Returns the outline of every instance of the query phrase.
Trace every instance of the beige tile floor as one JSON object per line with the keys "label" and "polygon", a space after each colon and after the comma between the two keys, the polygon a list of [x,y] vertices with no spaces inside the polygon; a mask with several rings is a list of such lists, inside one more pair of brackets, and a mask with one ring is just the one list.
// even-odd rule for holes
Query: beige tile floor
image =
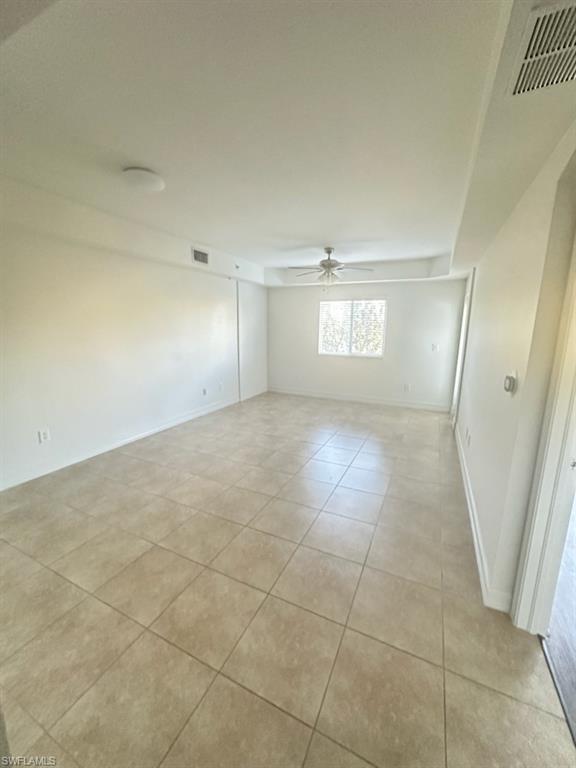
{"label": "beige tile floor", "polygon": [[386,768],[558,768],[575,765],[573,747],[537,639],[513,628],[507,615],[483,608],[455,448],[447,418],[442,414],[274,395],[265,395],[174,428],[0,494],[0,695],[12,755],[55,757],[59,767],[212,768],[358,768],[371,765]]}

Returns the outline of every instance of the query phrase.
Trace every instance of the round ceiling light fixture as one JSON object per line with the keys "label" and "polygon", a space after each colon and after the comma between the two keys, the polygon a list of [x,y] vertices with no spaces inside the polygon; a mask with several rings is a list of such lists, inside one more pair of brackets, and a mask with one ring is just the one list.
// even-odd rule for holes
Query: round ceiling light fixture
{"label": "round ceiling light fixture", "polygon": [[122,173],[123,177],[129,185],[137,189],[147,192],[159,192],[164,190],[166,186],[164,179],[158,174],[148,168],[140,167],[128,167],[123,169]]}

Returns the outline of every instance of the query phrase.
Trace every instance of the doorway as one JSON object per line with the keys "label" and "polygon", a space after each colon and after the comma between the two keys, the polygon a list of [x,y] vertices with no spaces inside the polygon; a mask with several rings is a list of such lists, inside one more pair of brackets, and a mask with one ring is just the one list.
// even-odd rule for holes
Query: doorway
{"label": "doorway", "polygon": [[573,737],[576,743],[576,494],[572,502],[569,527],[561,563],[559,576],[547,636],[543,638],[543,646],[566,716]]}
{"label": "doorway", "polygon": [[512,617],[515,625],[541,636],[543,646],[573,737],[576,737],[576,409],[576,241],[574,241],[570,266],[540,447],[540,458],[537,470],[529,520],[525,535],[525,543],[516,588]]}

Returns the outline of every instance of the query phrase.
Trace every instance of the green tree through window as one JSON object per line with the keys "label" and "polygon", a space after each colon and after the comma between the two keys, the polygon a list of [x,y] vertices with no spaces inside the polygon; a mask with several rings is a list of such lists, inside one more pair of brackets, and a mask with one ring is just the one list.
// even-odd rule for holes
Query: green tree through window
{"label": "green tree through window", "polygon": [[354,300],[338,301],[320,301],[319,338],[319,354],[372,357],[379,357],[383,355],[386,315],[386,302],[382,300]]}

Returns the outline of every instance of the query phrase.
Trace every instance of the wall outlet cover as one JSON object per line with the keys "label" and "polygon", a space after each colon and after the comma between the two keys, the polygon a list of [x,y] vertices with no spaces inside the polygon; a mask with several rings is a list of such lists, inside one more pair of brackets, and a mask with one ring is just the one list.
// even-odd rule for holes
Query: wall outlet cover
{"label": "wall outlet cover", "polygon": [[49,428],[44,428],[37,431],[37,435],[38,443],[41,444],[51,441],[51,436]]}

